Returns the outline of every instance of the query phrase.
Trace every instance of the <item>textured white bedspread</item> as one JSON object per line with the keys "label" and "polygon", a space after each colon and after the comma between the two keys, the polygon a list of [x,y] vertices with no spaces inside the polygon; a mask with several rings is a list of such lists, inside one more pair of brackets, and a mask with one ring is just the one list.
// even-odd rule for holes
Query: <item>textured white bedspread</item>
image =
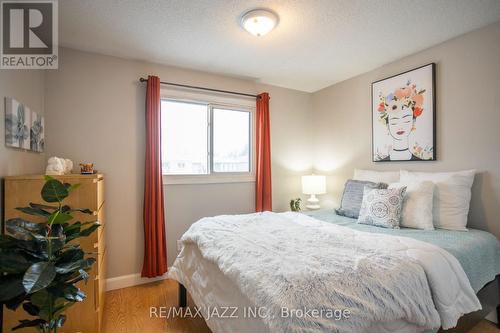
{"label": "textured white bedspread", "polygon": [[[363,332],[374,327],[389,327],[393,323],[406,323],[421,330],[440,327],[447,328],[453,327],[461,315],[479,309],[480,305],[459,263],[452,255],[436,246],[409,238],[367,233],[326,223],[298,213],[267,213],[206,218],[192,225],[181,240],[188,246],[195,245],[204,258],[215,265],[241,292],[254,306],[267,308],[269,315],[261,319],[270,332]],[[283,309],[349,310],[349,319],[335,320],[330,317],[282,317]],[[183,268],[183,258],[179,257],[174,264],[170,277],[178,279]]]}

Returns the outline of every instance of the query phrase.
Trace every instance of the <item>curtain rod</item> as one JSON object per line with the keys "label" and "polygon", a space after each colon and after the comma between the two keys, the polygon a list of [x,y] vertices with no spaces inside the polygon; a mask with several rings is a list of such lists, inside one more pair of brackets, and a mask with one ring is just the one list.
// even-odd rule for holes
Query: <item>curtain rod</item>
{"label": "curtain rod", "polygon": [[[164,85],[168,85],[173,86],[180,87],[184,88],[201,90],[215,92],[243,96],[256,98],[260,98],[260,96],[251,94],[237,92],[224,90],[215,89],[203,87],[182,84],[167,82],[161,82],[163,81],[159,82]],[[146,82],[149,80],[141,77],[139,80],[141,82]]]}

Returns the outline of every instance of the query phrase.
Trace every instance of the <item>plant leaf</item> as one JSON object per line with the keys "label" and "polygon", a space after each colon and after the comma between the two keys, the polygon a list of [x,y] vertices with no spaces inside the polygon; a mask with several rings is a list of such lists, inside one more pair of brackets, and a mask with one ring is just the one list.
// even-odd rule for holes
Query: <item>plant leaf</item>
{"label": "plant leaf", "polygon": [[67,224],[69,223],[62,224],[64,229],[65,234],[69,235],[68,234],[77,230],[78,230],[79,233],[80,228],[83,224],[79,221],[73,223],[71,224]]}
{"label": "plant leaf", "polygon": [[46,322],[48,321],[52,313],[51,309],[53,304],[54,297],[45,289],[43,289],[31,295],[31,301],[39,310],[38,316]]}
{"label": "plant leaf", "polygon": [[[5,302],[5,306],[9,309],[13,311],[16,311],[19,306],[26,300],[28,296],[26,294],[23,289],[23,293]],[[21,277],[18,278],[21,279]]]}
{"label": "plant leaf", "polygon": [[18,240],[13,237],[9,235],[0,235],[0,248],[3,250],[11,249],[12,248],[17,247],[17,242],[20,240]]}
{"label": "plant leaf", "polygon": [[45,209],[54,210],[58,210],[59,208],[55,206],[46,205],[42,204],[30,203],[29,205],[33,208],[37,208],[47,210]]}
{"label": "plant leaf", "polygon": [[17,207],[16,210],[18,210],[26,214],[36,216],[46,217],[50,216],[50,213],[44,210],[39,208],[29,207]]}
{"label": "plant leaf", "polygon": [[80,231],[80,236],[82,237],[86,237],[93,233],[99,226],[100,228],[100,224],[96,222],[93,223],[95,224],[93,224],[89,227]]}
{"label": "plant leaf", "polygon": [[23,219],[17,218],[13,218],[15,219],[10,219],[5,223],[7,232],[17,239],[24,240],[32,240],[34,235],[35,234],[44,236],[46,233],[46,224],[42,223],[35,223],[27,221]]}
{"label": "plant leaf", "polygon": [[23,303],[23,309],[29,314],[33,316],[37,316],[39,312],[39,308],[36,306],[31,302],[27,302]]}
{"label": "plant leaf", "polygon": [[[62,249],[66,242],[65,236],[60,238],[51,238],[52,252],[52,254]],[[40,253],[43,253],[44,257],[48,258],[49,254],[48,249],[48,240],[46,239],[39,239],[39,243]]]}
{"label": "plant leaf", "polygon": [[25,229],[35,233],[39,233],[41,231],[45,230],[45,224],[43,223],[38,223],[32,222],[19,218],[14,218],[6,221],[6,227],[13,226],[19,226]]}
{"label": "plant leaf", "polygon": [[88,281],[89,275],[85,270],[81,269],[77,272],[79,272],[79,276],[78,281],[85,280],[86,283],[87,279]]}
{"label": "plant leaf", "polygon": [[84,209],[79,208],[81,209],[71,209],[70,211],[74,212],[77,211],[85,214],[92,215],[94,212],[91,210],[86,208]]}
{"label": "plant leaf", "polygon": [[[15,246],[16,250],[27,255],[26,259],[30,261],[31,263],[38,262],[37,258],[40,259],[47,259],[46,254],[41,251],[41,243],[37,240],[31,240],[27,241],[19,240],[15,240]],[[4,247],[0,245],[1,248],[9,249],[13,246]]]}
{"label": "plant leaf", "polygon": [[14,252],[10,252],[2,251],[0,254],[0,273],[24,273],[30,266],[30,262],[22,255],[18,253]]}
{"label": "plant leaf", "polygon": [[84,270],[89,268],[96,262],[95,258],[86,258],[88,259],[83,259],[75,261],[58,264],[55,268],[56,272],[60,274],[64,274],[82,269]]}
{"label": "plant leaf", "polygon": [[46,321],[42,319],[37,319],[33,320],[19,320],[20,324],[12,328],[12,330],[17,330],[23,328],[34,327],[38,327],[46,323]]}
{"label": "plant leaf", "polygon": [[26,293],[31,294],[36,292],[48,286],[56,276],[56,271],[53,262],[39,262],[30,266],[24,275],[23,279],[23,283],[24,289]]}
{"label": "plant leaf", "polygon": [[51,214],[48,220],[48,224],[50,225],[57,224],[62,224],[72,219],[73,217],[72,215],[58,211],[55,211],[55,212]]}
{"label": "plant leaf", "polygon": [[67,188],[59,181],[53,178],[47,180],[43,187],[41,191],[41,195],[43,199],[47,202],[60,202],[66,198],[69,194]]}
{"label": "plant leaf", "polygon": [[64,296],[68,301],[77,302],[82,302],[86,297],[85,293],[78,288],[72,285],[68,285],[63,291]]}
{"label": "plant leaf", "polygon": [[72,185],[68,183],[64,183],[64,185],[66,188],[68,192],[69,193],[76,189],[80,187],[81,185],[80,183],[74,184]]}
{"label": "plant leaf", "polygon": [[83,259],[84,255],[84,251],[78,248],[72,248],[63,252],[59,257],[56,265],[59,265],[65,263],[76,261]]}
{"label": "plant leaf", "polygon": [[71,208],[71,207],[67,205],[63,205],[61,211],[66,213],[69,212],[80,212],[85,214],[92,215],[94,212],[91,210],[87,208]]}
{"label": "plant leaf", "polygon": [[24,289],[22,283],[22,275],[6,275],[4,276],[0,276],[0,302],[6,302],[16,297],[24,294]]}
{"label": "plant leaf", "polygon": [[[60,328],[61,327],[63,326],[66,320],[66,316],[64,315],[60,315],[57,319],[56,323],[56,327]],[[71,304],[67,304],[63,309],[58,310],[58,312],[66,310]]]}

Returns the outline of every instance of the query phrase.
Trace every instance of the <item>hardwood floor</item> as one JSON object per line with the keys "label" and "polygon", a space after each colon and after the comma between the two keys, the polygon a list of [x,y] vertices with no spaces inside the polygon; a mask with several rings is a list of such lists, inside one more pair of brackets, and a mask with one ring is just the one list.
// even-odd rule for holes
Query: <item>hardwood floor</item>
{"label": "hardwood floor", "polygon": [[[127,288],[107,292],[104,316],[104,328],[103,332],[110,333],[142,333],[146,332],[151,333],[212,333],[202,318],[183,318],[177,317],[169,319],[161,318],[162,314],[160,310],[162,306],[165,312],[168,308],[177,306],[177,296],[178,286],[176,282],[171,280],[165,280],[163,281]],[[484,320],[471,330],[469,333],[500,333],[500,330],[491,322]],[[191,300],[188,300],[188,304],[193,304]],[[156,308],[158,316],[154,316]],[[163,318],[168,314],[163,313]],[[152,307],[152,317],[150,313]]]}

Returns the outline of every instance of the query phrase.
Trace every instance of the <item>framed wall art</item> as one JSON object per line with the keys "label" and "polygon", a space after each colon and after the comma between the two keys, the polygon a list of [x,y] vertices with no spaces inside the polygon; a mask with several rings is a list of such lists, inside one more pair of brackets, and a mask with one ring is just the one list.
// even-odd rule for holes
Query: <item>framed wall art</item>
{"label": "framed wall art", "polygon": [[7,147],[18,148],[40,153],[44,152],[45,128],[44,117],[36,112],[33,111],[25,105],[21,103],[14,98],[10,97],[5,97],[5,144]]}
{"label": "framed wall art", "polygon": [[373,162],[396,161],[431,161],[436,159],[436,126],[435,121],[436,117],[435,98],[435,64],[431,63],[372,83],[372,158]]}
{"label": "framed wall art", "polygon": [[30,137],[31,115],[30,109],[13,98],[7,97],[5,99],[5,145],[8,147],[30,150]]}

